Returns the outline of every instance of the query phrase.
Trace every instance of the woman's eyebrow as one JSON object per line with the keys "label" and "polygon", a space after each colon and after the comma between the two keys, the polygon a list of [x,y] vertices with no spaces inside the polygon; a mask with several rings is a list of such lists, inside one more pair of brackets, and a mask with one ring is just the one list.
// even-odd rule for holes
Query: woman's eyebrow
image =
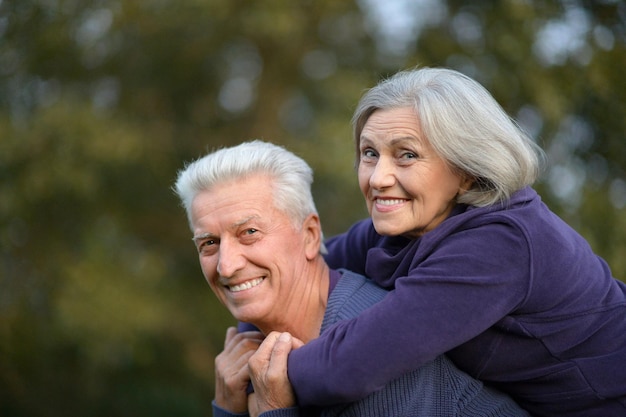
{"label": "woman's eyebrow", "polygon": [[[411,135],[412,136],[403,136],[392,138],[389,142],[390,145],[395,146],[399,144],[407,143],[412,143],[423,144],[424,139],[420,137]],[[368,145],[374,143],[376,142],[364,135],[360,137],[360,143]]]}

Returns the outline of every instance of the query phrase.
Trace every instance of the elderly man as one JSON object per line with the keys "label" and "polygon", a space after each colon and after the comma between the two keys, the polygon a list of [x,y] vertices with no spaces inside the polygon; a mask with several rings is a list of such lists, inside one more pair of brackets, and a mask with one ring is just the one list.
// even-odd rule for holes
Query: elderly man
{"label": "elderly man", "polygon": [[[228,329],[224,350],[216,359],[216,394],[213,406],[215,416],[243,415],[261,413],[264,417],[312,414],[328,416],[519,416],[528,415],[506,396],[486,388],[483,384],[457,369],[444,355],[418,369],[407,369],[407,373],[360,401],[321,409],[299,409],[287,379],[286,360],[288,351],[319,336],[321,332],[331,331],[336,321],[352,317],[383,298],[387,293],[364,277],[347,271],[330,270],[322,256],[323,242],[320,221],[311,194],[312,170],[302,159],[278,146],[259,141],[252,141],[211,153],[187,166],[178,176],[176,190],[186,210],[203,273],[213,292],[237,320],[254,325],[259,331],[237,332],[234,328]],[[384,364],[364,362],[363,366],[376,367],[385,372]],[[256,392],[248,397],[247,388],[251,379]]]}

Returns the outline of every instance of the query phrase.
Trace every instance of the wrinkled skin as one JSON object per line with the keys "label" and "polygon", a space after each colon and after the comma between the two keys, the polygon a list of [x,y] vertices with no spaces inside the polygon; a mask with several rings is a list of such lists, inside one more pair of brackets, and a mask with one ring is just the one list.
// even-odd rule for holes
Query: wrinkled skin
{"label": "wrinkled skin", "polygon": [[258,348],[263,340],[263,335],[259,332],[248,332],[238,333],[236,328],[230,327],[227,331],[224,349],[215,359],[215,401],[218,406],[233,413],[242,413],[248,411],[248,406],[247,389],[250,378],[248,368],[248,361]]}
{"label": "wrinkled skin", "polygon": [[255,391],[249,398],[249,404],[250,416],[255,417],[265,411],[275,409],[292,407],[296,405],[296,399],[287,374],[287,361],[289,352],[303,345],[303,342],[287,333],[271,332],[258,349],[251,357],[248,363],[250,375]]}

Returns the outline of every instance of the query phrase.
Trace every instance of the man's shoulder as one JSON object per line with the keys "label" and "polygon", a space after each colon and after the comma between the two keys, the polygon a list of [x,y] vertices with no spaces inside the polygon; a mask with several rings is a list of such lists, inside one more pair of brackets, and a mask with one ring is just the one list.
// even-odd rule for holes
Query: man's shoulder
{"label": "man's shoulder", "polygon": [[344,297],[347,295],[368,298],[372,297],[376,300],[375,302],[380,301],[390,291],[380,286],[372,280],[361,274],[344,269],[339,269],[341,277],[337,284],[336,290],[339,289]]}
{"label": "man's shoulder", "polygon": [[322,333],[329,326],[340,320],[353,318],[357,316],[364,310],[370,307],[381,300],[387,295],[388,291],[378,285],[371,280],[362,275],[344,269],[340,269],[341,277],[334,288],[329,297],[322,329]]}

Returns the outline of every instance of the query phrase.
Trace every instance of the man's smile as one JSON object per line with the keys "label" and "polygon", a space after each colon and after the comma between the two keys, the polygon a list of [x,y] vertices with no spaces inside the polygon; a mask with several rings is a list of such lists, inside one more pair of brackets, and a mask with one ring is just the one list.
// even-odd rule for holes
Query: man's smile
{"label": "man's smile", "polygon": [[255,287],[264,281],[264,278],[256,278],[233,286],[225,285],[231,292],[238,292],[250,289],[251,288]]}

